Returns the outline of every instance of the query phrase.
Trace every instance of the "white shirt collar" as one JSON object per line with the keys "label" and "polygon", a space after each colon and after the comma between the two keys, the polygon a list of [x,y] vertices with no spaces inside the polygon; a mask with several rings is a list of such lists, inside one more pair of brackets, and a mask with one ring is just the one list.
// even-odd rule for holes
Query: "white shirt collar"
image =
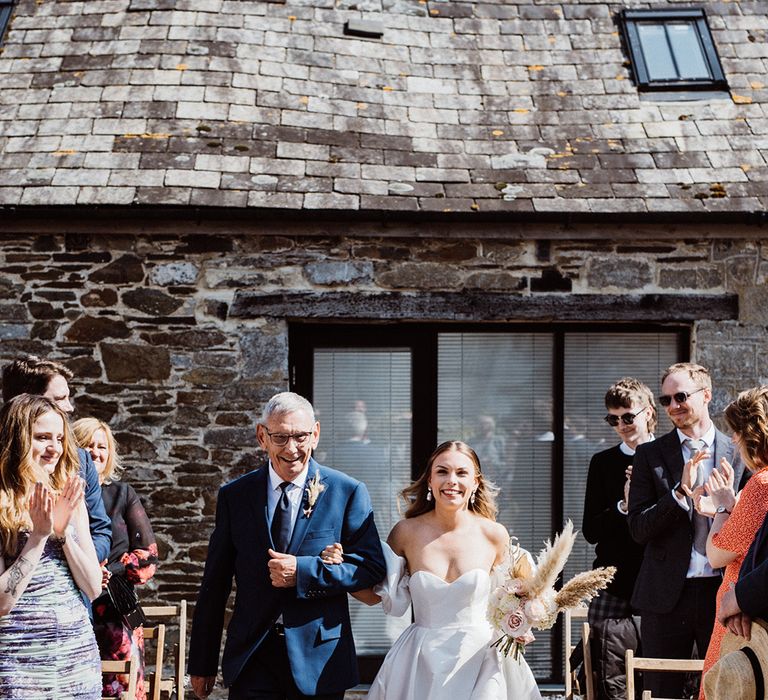
{"label": "white shirt collar", "polygon": [[[715,442],[716,430],[714,423],[711,423],[710,427],[706,433],[699,438],[704,443],[707,448],[711,448]],[[681,446],[686,439],[693,439],[686,435],[679,429],[677,429],[677,433]]]}
{"label": "white shirt collar", "polygon": [[[270,487],[273,490],[277,490],[283,482],[285,480],[277,474],[270,461],[268,473],[269,473]],[[297,487],[303,489],[307,479],[308,471],[308,465],[291,483],[293,487]]]}
{"label": "white shirt collar", "polygon": [[624,442],[622,441],[619,446],[620,451],[624,454],[630,456],[631,456],[635,454],[635,450],[633,449],[628,445]]}

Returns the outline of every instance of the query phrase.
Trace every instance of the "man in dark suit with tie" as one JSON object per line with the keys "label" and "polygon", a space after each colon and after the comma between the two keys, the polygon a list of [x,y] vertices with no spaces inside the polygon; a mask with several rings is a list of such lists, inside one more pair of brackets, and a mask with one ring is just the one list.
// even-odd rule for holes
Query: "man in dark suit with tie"
{"label": "man in dark suit with tie", "polygon": [[[663,375],[659,400],[676,428],[654,441],[638,446],[634,460],[630,487],[628,525],[633,538],[646,548],[632,597],[632,606],[641,611],[641,639],[644,656],[663,658],[690,658],[695,644],[700,658],[704,657],[714,624],[716,592],[721,580],[720,572],[712,568],[706,557],[706,541],[711,520],[695,511],[689,495],[697,485],[702,485],[723,459],[731,462],[734,450],[731,439],[716,429],[709,415],[708,407],[712,397],[711,379],[707,368],[691,363],[678,363],[668,368]],[[654,696],[678,697],[682,695],[684,680],[682,674],[645,674],[644,688],[651,690]],[[733,465],[735,484],[740,482],[743,472],[743,464]]]}
{"label": "man in dark suit with tie", "polygon": [[[320,429],[310,402],[295,393],[283,392],[269,399],[256,430],[258,441],[269,457],[269,463],[220,488],[215,525],[211,538],[202,582],[194,614],[188,666],[196,696],[206,698],[213,689],[218,664],[225,609],[234,577],[238,589],[221,662],[224,683],[229,689],[230,700],[256,699],[297,700],[305,697],[342,700],[344,690],[358,683],[357,666],[346,593],[373,586],[385,577],[385,563],[368,493],[363,483],[314,461],[311,455],[318,442]],[[322,549],[336,542],[343,544],[344,558],[342,565],[323,562]]]}

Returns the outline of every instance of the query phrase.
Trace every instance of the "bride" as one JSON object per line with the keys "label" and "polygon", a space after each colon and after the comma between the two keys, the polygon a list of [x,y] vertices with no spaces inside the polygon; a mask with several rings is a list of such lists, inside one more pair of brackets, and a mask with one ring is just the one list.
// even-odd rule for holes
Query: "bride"
{"label": "bride", "polygon": [[[412,602],[415,622],[406,629],[391,648],[369,691],[368,700],[445,700],[537,700],[541,698],[531,671],[523,659],[505,658],[490,646],[496,637],[486,617],[489,594],[505,576],[508,567],[509,535],[504,526],[496,522],[495,488],[483,478],[477,454],[464,442],[450,441],[437,446],[420,478],[402,492],[409,505],[404,519],[395,525],[384,548],[387,561],[387,577],[381,584],[353,595],[371,606],[381,602],[387,615],[403,616]],[[323,554],[327,563],[338,563],[343,553],[339,544],[328,547]]]}

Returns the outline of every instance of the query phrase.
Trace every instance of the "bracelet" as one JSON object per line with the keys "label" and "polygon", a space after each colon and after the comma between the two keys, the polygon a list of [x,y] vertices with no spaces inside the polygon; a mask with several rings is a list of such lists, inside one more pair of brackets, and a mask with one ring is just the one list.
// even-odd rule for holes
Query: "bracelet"
{"label": "bracelet", "polygon": [[61,536],[59,536],[54,533],[49,536],[49,539],[52,541],[58,543],[62,546],[66,545],[67,538],[65,533]]}

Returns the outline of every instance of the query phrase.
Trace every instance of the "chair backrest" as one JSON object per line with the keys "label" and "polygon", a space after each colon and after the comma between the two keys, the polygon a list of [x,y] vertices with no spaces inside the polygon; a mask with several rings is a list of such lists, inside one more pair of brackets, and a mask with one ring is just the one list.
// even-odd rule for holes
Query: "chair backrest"
{"label": "chair backrest", "polygon": [[136,692],[139,664],[139,658],[134,653],[129,660],[101,660],[101,666],[102,674],[109,673],[114,674],[116,673],[127,674],[129,681],[127,689],[121,695],[121,700],[135,700]]}
{"label": "chair backrest", "polygon": [[[142,606],[147,619],[145,629],[163,628],[162,644],[157,637],[157,649],[163,651],[158,664],[156,656],[154,676],[150,678],[151,700],[158,700],[161,693],[165,692],[169,694],[175,690],[177,700],[184,700],[185,696],[187,622],[187,600],[182,600],[179,605],[157,606]],[[178,643],[174,645],[174,670],[172,678],[163,678],[163,671],[165,636],[165,629],[168,624],[178,625]]]}
{"label": "chair backrest", "polygon": [[[147,696],[149,700],[160,700],[161,687],[162,685],[163,665],[165,653],[165,636],[166,628],[165,624],[161,623],[154,626],[149,626],[145,624],[143,628],[143,636],[145,643],[145,664],[149,663],[151,658],[154,666],[154,670],[144,675],[148,685],[148,691]],[[154,641],[154,657],[150,656],[147,644],[148,639]]]}
{"label": "chair backrest", "polygon": [[625,652],[627,700],[635,700],[635,683],[634,679],[635,671],[668,672],[702,672],[704,664],[704,659],[666,659],[634,656],[633,650],[629,649]]}
{"label": "chair backrest", "polygon": [[[565,654],[564,664],[565,686],[565,696],[566,700],[573,700],[573,671],[570,664],[570,656],[576,646],[572,642],[572,621],[575,619],[587,620],[587,606],[582,606],[574,609],[567,609],[564,614],[564,644],[563,646]],[[585,622],[582,626],[582,640],[585,662],[585,673],[587,670],[587,658],[589,655],[589,644],[584,644],[583,636],[586,629],[588,637],[589,624]],[[589,674],[587,677],[587,694],[591,685],[591,655],[589,658]],[[588,695],[586,700],[593,700],[594,694]]]}

